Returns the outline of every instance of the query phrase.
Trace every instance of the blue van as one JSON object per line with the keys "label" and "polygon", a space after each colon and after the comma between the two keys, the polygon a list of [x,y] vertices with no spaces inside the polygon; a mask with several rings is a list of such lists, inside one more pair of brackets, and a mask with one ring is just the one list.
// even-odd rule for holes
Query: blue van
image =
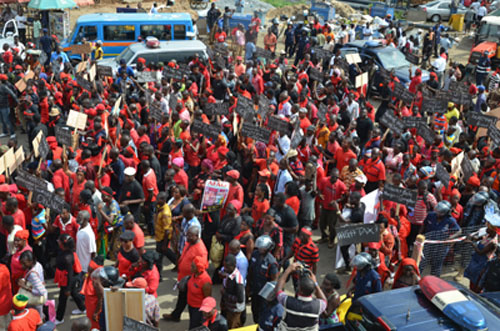
{"label": "blue van", "polygon": [[80,54],[71,54],[71,45],[80,44],[83,38],[90,42],[94,43],[99,40],[103,42],[104,57],[113,57],[117,56],[128,46],[133,43],[138,41],[139,35],[144,39],[149,36],[155,37],[161,41],[194,39],[194,33],[192,20],[190,14],[186,13],[163,13],[155,14],[133,13],[101,13],[95,14],[82,15],[78,18],[73,31],[69,38],[62,43],[63,48],[70,58],[76,60],[80,60]]}

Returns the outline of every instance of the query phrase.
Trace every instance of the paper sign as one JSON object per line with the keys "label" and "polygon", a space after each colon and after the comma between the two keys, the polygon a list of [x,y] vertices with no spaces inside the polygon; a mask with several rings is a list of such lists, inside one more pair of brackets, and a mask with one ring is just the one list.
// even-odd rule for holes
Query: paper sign
{"label": "paper sign", "polygon": [[336,229],[338,244],[340,246],[351,245],[349,244],[357,243],[378,242],[380,239],[380,235],[379,224],[376,224],[356,224],[343,226]]}
{"label": "paper sign", "polygon": [[89,71],[90,81],[94,82],[96,75],[96,66],[95,64],[93,65],[92,66]]}
{"label": "paper sign", "polygon": [[78,112],[73,110],[70,110],[66,124],[66,125],[80,130],[84,130],[86,126],[87,120],[87,114]]}
{"label": "paper sign", "polygon": [[115,103],[111,113],[112,115],[117,117],[119,115],[120,107],[122,99],[122,97],[121,95]]}
{"label": "paper sign", "polygon": [[355,87],[358,88],[359,88],[367,84],[368,84],[368,73],[364,72],[366,73],[364,73],[360,75],[356,76]]}
{"label": "paper sign", "polygon": [[81,62],[77,65],[76,73],[80,73],[86,70],[88,61],[83,61]]}
{"label": "paper sign", "polygon": [[79,54],[88,54],[92,52],[92,46],[90,43],[87,43],[83,44],[76,44],[71,46],[70,49],[72,53]]}
{"label": "paper sign", "polygon": [[22,147],[19,147],[15,152],[15,169],[14,169],[10,171],[12,172],[16,169],[21,166],[25,159],[24,150]]}
{"label": "paper sign", "polygon": [[35,75],[33,71],[28,71],[30,72],[26,73],[25,77],[19,80],[15,85],[17,89],[21,92],[22,92],[26,89],[27,85],[26,82],[34,77]]}
{"label": "paper sign", "polygon": [[360,57],[358,53],[353,53],[355,54],[346,54],[345,57],[348,64],[360,63],[362,62]]}
{"label": "paper sign", "polygon": [[205,188],[203,193],[201,205],[200,209],[203,211],[215,211],[221,209],[224,205],[228,195],[229,191],[230,184],[228,182],[211,180],[207,180],[205,184]]}
{"label": "paper sign", "polygon": [[16,162],[14,150],[15,149],[11,148],[6,152],[5,151],[4,158],[5,168],[9,170],[9,173],[12,173],[15,169]]}

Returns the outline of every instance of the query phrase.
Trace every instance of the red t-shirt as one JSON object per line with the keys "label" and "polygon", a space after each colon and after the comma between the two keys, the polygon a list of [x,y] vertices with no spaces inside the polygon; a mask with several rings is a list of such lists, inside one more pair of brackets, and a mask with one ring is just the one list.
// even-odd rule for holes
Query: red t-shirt
{"label": "red t-shirt", "polygon": [[212,283],[211,278],[206,270],[198,276],[191,275],[187,285],[188,287],[188,291],[187,302],[190,307],[197,308],[201,307],[202,302],[204,298],[203,290],[203,286],[207,283]]}
{"label": "red t-shirt", "polygon": [[333,185],[330,181],[330,177],[326,177],[320,182],[319,190],[323,196],[322,205],[324,209],[329,210],[335,210],[330,204],[331,201],[340,199],[347,191],[345,184],[341,180],[337,179],[337,180]]}
{"label": "red t-shirt", "polygon": [[134,232],[135,235],[133,241],[134,247],[137,249],[144,247],[145,242],[144,235],[143,231],[142,230],[136,222],[134,225],[134,226],[131,231]]}
{"label": "red t-shirt", "polygon": [[342,148],[337,148],[336,152],[334,157],[337,162],[337,168],[340,172],[343,168],[343,167],[348,165],[350,160],[351,159],[355,159],[356,155],[353,151],[349,149],[345,152]]}
{"label": "red t-shirt", "polygon": [[177,185],[183,185],[188,191],[188,176],[184,170],[182,169],[181,169],[174,175],[173,179]]}
{"label": "red t-shirt", "polygon": [[252,217],[256,223],[268,210],[269,210],[270,206],[269,200],[265,199],[261,202],[256,197],[253,202],[252,209]]}
{"label": "red t-shirt", "polygon": [[41,318],[37,310],[28,307],[25,311],[18,315],[14,316],[8,327],[8,331],[36,331],[37,327],[42,324]]}
{"label": "red t-shirt", "polygon": [[287,199],[286,198],[285,204],[286,204],[291,207],[294,211],[296,215],[298,215],[300,206],[300,201],[297,196],[294,196]]}
{"label": "red t-shirt", "polygon": [[77,222],[76,223],[76,218],[71,215],[70,216],[70,220],[68,223],[64,224],[62,220],[60,215],[58,215],[53,223],[54,227],[56,227],[60,229],[60,234],[66,234],[70,235],[76,242],[76,235],[79,228],[79,226]]}
{"label": "red t-shirt", "polygon": [[143,176],[142,184],[145,197],[146,200],[148,200],[151,189],[153,191],[151,201],[156,201],[156,197],[159,192],[157,185],[157,181],[155,172],[151,168],[146,175]]}

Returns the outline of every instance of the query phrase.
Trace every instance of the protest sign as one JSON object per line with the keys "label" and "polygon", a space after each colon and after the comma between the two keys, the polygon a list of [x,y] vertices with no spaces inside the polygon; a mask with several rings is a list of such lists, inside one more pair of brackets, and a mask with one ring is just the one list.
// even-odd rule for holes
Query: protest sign
{"label": "protest sign", "polygon": [[467,182],[474,174],[475,173],[471,162],[467,155],[464,155],[461,164],[460,164],[464,182]]}
{"label": "protest sign", "polygon": [[70,51],[75,54],[88,54],[92,52],[92,45],[89,43],[86,43],[82,44],[77,44],[73,45],[70,47]]}
{"label": "protest sign", "polygon": [[238,95],[237,101],[236,112],[237,113],[243,118],[250,121],[252,120],[255,114],[253,101],[251,99],[247,98],[242,95]]}
{"label": "protest sign", "polygon": [[273,57],[273,53],[269,50],[264,49],[260,47],[256,47],[255,53],[254,54],[256,58],[257,58],[261,57],[266,59],[270,59]]}
{"label": "protest sign", "polygon": [[33,149],[36,157],[40,156],[43,159],[45,159],[50,151],[50,148],[42,131],[39,131],[39,132],[32,142],[33,146]]}
{"label": "protest sign", "polygon": [[177,105],[178,103],[178,99],[176,94],[171,94],[169,100],[168,104],[170,111],[176,110]]}
{"label": "protest sign", "polygon": [[421,58],[417,55],[410,53],[406,53],[408,54],[405,54],[406,59],[411,63],[415,65],[419,65],[420,59]]}
{"label": "protest sign", "polygon": [[86,126],[87,120],[87,114],[79,112],[72,110],[70,110],[67,120],[66,125],[75,128],[75,129],[84,130]]}
{"label": "protest sign", "polygon": [[229,55],[229,51],[226,45],[225,45],[221,43],[216,43],[212,48],[215,54],[214,54],[215,56],[220,55],[225,56]]}
{"label": "protest sign", "polygon": [[366,72],[360,75],[356,76],[355,83],[355,87],[358,88],[363,87],[363,86],[368,84],[369,80],[368,73]]}
{"label": "protest sign", "polygon": [[95,64],[91,66],[88,75],[89,73],[89,78],[92,83],[95,79],[96,75],[96,66]]}
{"label": "protest sign", "polygon": [[348,225],[336,228],[337,238],[339,246],[344,246],[352,244],[359,243],[378,242],[380,239],[380,235],[379,224],[358,224]]}
{"label": "protest sign", "polygon": [[15,157],[14,148],[11,147],[11,148],[6,151],[3,156],[5,170],[6,169],[8,170],[8,174],[11,174],[15,169],[16,161]]}
{"label": "protest sign", "polygon": [[17,185],[23,187],[29,191],[33,191],[36,187],[47,190],[48,188],[48,182],[47,182],[41,178],[35,176],[21,169],[18,169],[17,172],[16,180],[15,181]]}
{"label": "protest sign", "polygon": [[349,70],[349,65],[345,59],[344,58],[336,57],[335,59],[335,63],[338,67],[344,71],[344,73],[348,74]]}
{"label": "protest sign", "polygon": [[227,115],[229,114],[229,110],[230,104],[226,102],[222,102],[224,103],[206,103],[205,106],[205,112],[208,116],[219,115]]}
{"label": "protest sign", "polygon": [[15,171],[15,169],[19,168],[21,166],[25,159],[24,150],[22,146],[15,151],[15,168],[9,171],[11,172],[11,173]]}
{"label": "protest sign", "polygon": [[329,61],[333,55],[333,53],[328,50],[324,49],[321,47],[313,47],[312,49],[312,53],[315,54],[317,59],[325,60]]}
{"label": "protest sign", "polygon": [[108,66],[101,65],[97,65],[97,74],[102,77],[113,77],[113,72],[112,67]]}
{"label": "protest sign", "polygon": [[450,179],[450,175],[446,169],[445,168],[441,163],[437,163],[436,166],[436,177],[447,189],[449,184]]}
{"label": "protest sign", "polygon": [[157,331],[160,329],[151,326],[149,325],[124,316],[123,319],[123,331]]}
{"label": "protest sign", "polygon": [[64,207],[66,202],[65,202],[64,198],[60,197],[60,196],[40,187],[36,186],[32,191],[32,202],[36,204],[37,203],[42,204],[45,208],[49,208],[57,213],[61,213]]}
{"label": "protest sign", "polygon": [[287,135],[290,137],[292,132],[292,129],[290,123],[275,116],[270,116],[268,120],[267,127],[273,130],[275,130]]}
{"label": "protest sign", "polygon": [[301,128],[297,129],[299,130],[295,130],[291,138],[290,145],[290,146],[292,149],[296,149],[302,141],[303,137],[304,139],[304,134]]}
{"label": "protest sign", "polygon": [[176,69],[168,66],[164,68],[163,72],[163,76],[169,79],[179,80],[179,81],[183,79],[183,73]]}
{"label": "protest sign", "polygon": [[241,131],[241,135],[244,136],[249,137],[258,141],[261,141],[267,144],[269,141],[271,131],[265,128],[259,127],[255,125],[248,123],[243,123]]}
{"label": "protest sign", "polygon": [[141,71],[136,73],[137,80],[139,83],[143,83],[154,82],[159,81],[158,74],[158,72],[156,71]]}
{"label": "protest sign", "polygon": [[57,142],[63,145],[70,146],[74,145],[73,144],[73,137],[72,132],[69,128],[63,127],[57,125],[53,128],[55,129],[55,134]]}
{"label": "protest sign", "polygon": [[258,115],[259,113],[261,119],[264,119],[271,110],[271,101],[263,94],[262,93],[259,97],[258,104]]}
{"label": "protest sign", "polygon": [[310,68],[309,71],[309,76],[312,81],[316,81],[320,82],[323,81],[323,73],[319,71],[320,70],[314,68]]}
{"label": "protest sign", "polygon": [[318,110],[317,115],[319,120],[322,121],[326,121],[326,116],[328,112],[328,107],[324,103],[320,103],[318,107]]}
{"label": "protest sign", "polygon": [[380,68],[378,73],[379,73],[380,78],[384,81],[387,82],[391,81],[391,77],[390,72],[383,68]]}
{"label": "protest sign", "polygon": [[392,111],[385,111],[383,115],[380,119],[380,123],[384,125],[387,128],[400,135],[404,132],[405,128],[405,124],[398,118],[396,117]]}
{"label": "protest sign", "polygon": [[447,101],[442,99],[430,98],[424,97],[422,103],[422,112],[427,113],[439,113],[441,114],[446,112],[447,108]]}
{"label": "protest sign", "polygon": [[154,100],[151,104],[149,108],[150,112],[150,116],[156,121],[161,122],[162,118],[162,114],[161,105],[157,100]]}
{"label": "protest sign", "polygon": [[[487,113],[487,116],[491,116],[496,118],[500,118],[500,108],[496,108],[491,110]],[[483,128],[479,127],[478,131],[477,129],[476,137],[482,137],[487,135],[488,133],[488,128]],[[500,129],[500,121],[496,121],[496,123],[494,124],[496,128]],[[469,112],[471,111],[470,109]]]}
{"label": "protest sign", "polygon": [[414,94],[409,91],[403,84],[396,82],[394,82],[394,91],[392,91],[393,96],[401,100],[407,104],[411,104],[414,98]]}
{"label": "protest sign", "polygon": [[219,127],[215,125],[213,125],[207,124],[200,120],[195,119],[192,124],[191,123],[190,129],[192,132],[199,133],[209,138],[211,138],[215,140],[217,139],[221,131]]}
{"label": "protest sign", "polygon": [[215,211],[221,209],[224,205],[228,195],[230,186],[229,182],[210,180],[206,180],[205,186],[200,207],[201,211],[206,211],[210,212]]}
{"label": "protest sign", "polygon": [[500,131],[494,124],[490,124],[490,125],[488,128],[488,135],[491,140],[496,147],[499,146],[500,146]]}
{"label": "protest sign", "polygon": [[26,89],[27,85],[26,83],[35,76],[35,73],[31,70],[27,72],[24,77],[14,84],[21,94]]}
{"label": "protest sign", "polygon": [[467,114],[467,123],[468,125],[480,127],[484,128],[488,128],[491,126],[489,125],[495,126],[498,119],[492,116],[486,115],[480,112],[473,111],[469,111]]}
{"label": "protest sign", "polygon": [[89,91],[91,91],[93,87],[92,83],[87,80],[84,78],[80,76],[78,76],[77,75],[76,80],[79,86],[83,88],[82,89]]}
{"label": "protest sign", "polygon": [[349,65],[351,64],[360,63],[362,62],[360,57],[359,53],[355,53],[351,54],[346,54],[345,57],[346,60]]}
{"label": "protest sign", "polygon": [[77,65],[76,72],[78,74],[79,74],[83,72],[87,69],[88,61],[82,61]]}
{"label": "protest sign", "polygon": [[425,123],[421,123],[417,128],[417,134],[421,136],[426,142],[430,144],[434,143],[435,138],[435,134]]}
{"label": "protest sign", "polygon": [[405,126],[405,128],[419,128],[417,127],[421,124],[420,123],[426,124],[425,119],[421,117],[411,116],[406,116],[401,118]]}
{"label": "protest sign", "polygon": [[414,207],[416,203],[417,199],[417,191],[395,186],[387,183],[384,186],[382,195],[382,199],[391,201],[405,205],[405,206]]}

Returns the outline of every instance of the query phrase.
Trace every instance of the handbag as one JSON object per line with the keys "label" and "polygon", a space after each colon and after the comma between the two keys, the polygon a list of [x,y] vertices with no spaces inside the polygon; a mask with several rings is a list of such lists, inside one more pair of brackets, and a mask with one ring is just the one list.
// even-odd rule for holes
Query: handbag
{"label": "handbag", "polygon": [[187,284],[191,276],[189,275],[181,279],[177,285],[177,289],[178,288],[180,292],[186,292],[187,290]]}
{"label": "handbag", "polygon": [[215,268],[218,268],[221,264],[224,254],[224,245],[218,241],[215,235],[212,238],[211,246],[210,251],[210,259]]}
{"label": "handbag", "polygon": [[[42,295],[38,296],[34,295],[32,292],[25,289],[21,287],[18,292],[18,294],[26,295],[24,296],[28,297],[28,305],[31,306],[36,306],[43,305],[46,301],[46,297]],[[26,280],[26,286],[28,287],[32,287],[32,284],[28,281]],[[36,273],[36,271],[30,271],[24,276],[27,278],[28,275],[32,272]]]}

